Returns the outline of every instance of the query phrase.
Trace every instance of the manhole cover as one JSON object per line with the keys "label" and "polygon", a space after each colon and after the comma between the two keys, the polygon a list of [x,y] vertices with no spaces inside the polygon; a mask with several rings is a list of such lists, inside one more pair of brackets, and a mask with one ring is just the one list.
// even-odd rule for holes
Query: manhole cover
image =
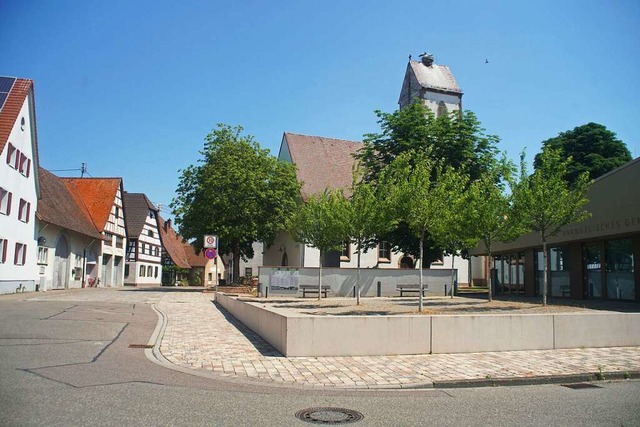
{"label": "manhole cover", "polygon": [[316,408],[308,408],[296,412],[295,416],[300,420],[311,423],[329,425],[351,423],[361,420],[365,417],[359,412],[343,408],[327,407],[318,407]]}
{"label": "manhole cover", "polygon": [[601,387],[593,384],[585,383],[577,383],[573,384],[563,384],[563,386],[572,389],[579,389],[598,388],[603,388]]}

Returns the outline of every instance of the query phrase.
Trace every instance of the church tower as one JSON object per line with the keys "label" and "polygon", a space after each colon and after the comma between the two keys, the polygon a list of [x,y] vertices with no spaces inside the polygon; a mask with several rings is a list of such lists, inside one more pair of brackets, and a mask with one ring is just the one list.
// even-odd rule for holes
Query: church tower
{"label": "church tower", "polygon": [[406,71],[400,96],[398,101],[400,108],[407,106],[417,97],[437,116],[442,115],[454,110],[462,110],[462,104],[461,99],[463,94],[448,66],[435,64],[433,55],[425,53],[420,55],[420,61],[412,61],[410,56]]}

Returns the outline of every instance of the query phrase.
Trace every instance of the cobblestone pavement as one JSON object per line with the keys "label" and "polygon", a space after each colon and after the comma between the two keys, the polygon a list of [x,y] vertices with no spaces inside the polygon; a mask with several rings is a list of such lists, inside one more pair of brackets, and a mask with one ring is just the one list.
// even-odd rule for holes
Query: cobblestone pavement
{"label": "cobblestone pavement", "polygon": [[166,326],[158,348],[166,360],[180,367],[208,373],[220,377],[297,387],[352,388],[395,388],[427,386],[434,382],[496,379],[523,378],[603,372],[640,372],[640,347],[598,348],[426,355],[334,357],[284,357],[261,338],[211,302],[214,295],[194,291],[160,290],[133,288],[104,289],[98,288],[39,294],[25,294],[25,299],[33,300],[103,302],[138,304],[155,304],[166,317]]}

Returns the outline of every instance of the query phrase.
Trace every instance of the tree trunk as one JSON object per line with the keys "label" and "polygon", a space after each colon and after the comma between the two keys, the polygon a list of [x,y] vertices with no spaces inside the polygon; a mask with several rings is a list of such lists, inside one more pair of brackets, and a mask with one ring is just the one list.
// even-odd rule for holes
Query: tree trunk
{"label": "tree trunk", "polygon": [[493,285],[492,281],[493,275],[493,259],[491,250],[490,249],[486,252],[488,252],[488,264],[489,268],[488,281],[488,301],[491,302],[493,298],[492,299],[493,293]]}
{"label": "tree trunk", "polygon": [[361,294],[360,285],[360,277],[361,255],[361,243],[358,243],[357,260],[357,270],[356,291],[356,301],[357,305],[360,305],[360,298]]}
{"label": "tree trunk", "polygon": [[423,251],[424,233],[422,233],[420,240],[420,258],[419,281],[420,287],[419,298],[419,312],[423,312]]}
{"label": "tree trunk", "polygon": [[240,273],[240,253],[239,248],[234,249],[233,258],[233,272],[232,270],[233,278],[233,282],[236,283],[239,281]]}
{"label": "tree trunk", "polygon": [[320,254],[319,267],[319,272],[318,291],[318,300],[322,299],[321,298],[322,290],[322,284],[321,280],[322,274],[323,254],[321,250]]}
{"label": "tree trunk", "polygon": [[451,298],[455,297],[454,296],[455,278],[454,279],[455,274],[455,270],[454,266],[455,260],[455,254],[453,254],[452,257],[451,277]]}
{"label": "tree trunk", "polygon": [[545,238],[543,238],[543,253],[544,275],[543,282],[542,301],[542,305],[545,306],[547,305],[547,298],[548,280],[548,276],[549,272],[548,263],[547,244]]}

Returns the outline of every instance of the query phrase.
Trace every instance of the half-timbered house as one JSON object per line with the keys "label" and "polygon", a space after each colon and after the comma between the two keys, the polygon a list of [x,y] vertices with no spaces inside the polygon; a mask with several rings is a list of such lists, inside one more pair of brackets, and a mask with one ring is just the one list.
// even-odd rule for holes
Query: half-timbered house
{"label": "half-timbered house", "polygon": [[127,218],[126,224],[128,239],[126,256],[124,285],[162,285],[162,247],[158,222],[158,210],[143,193],[132,193],[124,192],[124,205]]}

